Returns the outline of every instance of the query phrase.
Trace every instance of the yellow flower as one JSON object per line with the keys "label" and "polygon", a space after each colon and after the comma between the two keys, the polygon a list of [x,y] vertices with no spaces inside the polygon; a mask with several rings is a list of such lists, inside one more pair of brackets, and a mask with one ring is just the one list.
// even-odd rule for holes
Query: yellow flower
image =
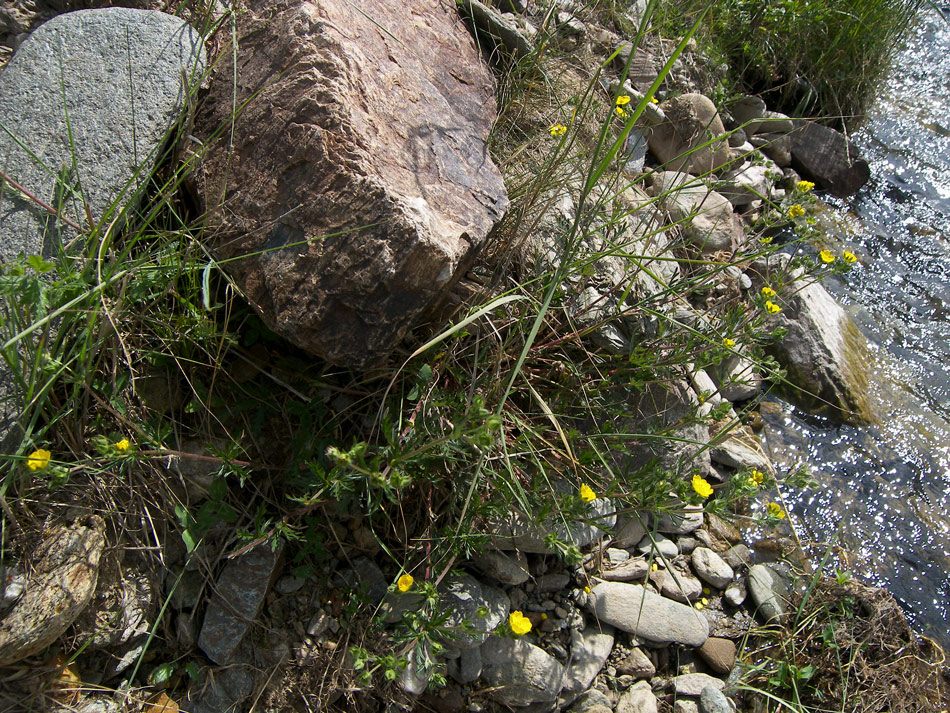
{"label": "yellow flower", "polygon": [[589,586],[585,586],[583,590],[586,594],[590,594],[591,593],[591,589]]}
{"label": "yellow flower", "polygon": [[130,441],[126,438],[124,438],[114,444],[115,449],[120,453],[124,453],[128,451],[130,447]]}
{"label": "yellow flower", "polygon": [[654,562],[651,566],[651,571],[655,571],[654,572],[658,570],[658,564]]}
{"label": "yellow flower", "polygon": [[790,207],[787,214],[789,218],[794,218],[799,217],[805,215],[805,212],[802,206],[798,204],[795,204]]}
{"label": "yellow flower", "polygon": [[549,132],[552,137],[560,136],[567,132],[567,126],[560,124],[556,124],[549,127]]}
{"label": "yellow flower", "polygon": [[727,337],[723,339],[723,346],[727,348],[732,348],[736,346],[736,342],[732,339]]}
{"label": "yellow flower", "polygon": [[700,603],[704,606],[708,605],[709,600],[705,597],[703,597],[700,601]]}
{"label": "yellow flower", "polygon": [[529,619],[523,615],[522,611],[516,610],[511,613],[509,617],[509,625],[513,633],[519,636],[526,634],[531,631],[532,625]]}
{"label": "yellow flower", "polygon": [[711,590],[710,589],[708,586],[704,586],[702,589],[702,593],[705,595],[709,595]]}
{"label": "yellow flower", "polygon": [[782,311],[783,308],[769,300],[765,301],[765,307],[766,311],[770,314],[776,314]]}
{"label": "yellow flower", "polygon": [[762,295],[767,298],[774,298],[777,294],[775,290],[768,286],[764,286],[761,290]]}
{"label": "yellow flower", "polygon": [[844,251],[842,254],[842,259],[847,263],[853,263],[857,261],[856,255],[849,251]]}
{"label": "yellow flower", "polygon": [[617,107],[621,107],[626,105],[630,103],[631,99],[629,95],[621,95],[617,97],[617,98],[615,103]]}
{"label": "yellow flower", "polygon": [[703,498],[707,498],[712,495],[713,489],[709,483],[698,474],[694,474],[692,480],[692,489]]}
{"label": "yellow flower", "polygon": [[815,183],[805,180],[800,180],[796,183],[796,187],[800,192],[806,193],[810,191],[815,187]]}
{"label": "yellow flower", "polygon": [[586,484],[582,484],[579,490],[579,494],[581,499],[586,502],[591,502],[596,499],[596,495],[594,491]]}
{"label": "yellow flower", "polygon": [[653,104],[657,104],[659,103],[657,99],[653,96],[650,97],[650,102]]}
{"label": "yellow flower", "polygon": [[786,513],[780,505],[773,502],[769,502],[766,507],[768,515],[769,515],[778,519],[782,519],[786,517]]}
{"label": "yellow flower", "polygon": [[44,449],[38,449],[29,455],[27,459],[27,467],[32,471],[42,471],[48,468],[51,457],[51,451]]}
{"label": "yellow flower", "polygon": [[405,593],[410,590],[414,583],[414,579],[411,575],[407,573],[399,577],[397,581],[397,588],[401,593]]}
{"label": "yellow flower", "polygon": [[773,236],[765,236],[760,239],[761,244],[768,245],[773,241]]}
{"label": "yellow flower", "polygon": [[698,603],[694,604],[694,608],[697,610],[701,610],[705,607],[704,606],[701,602],[696,602]]}
{"label": "yellow flower", "polygon": [[750,473],[750,477],[756,483],[761,485],[764,481],[764,474],[757,470],[753,469]]}
{"label": "yellow flower", "polygon": [[542,621],[546,621],[548,617],[547,614],[542,612],[540,615],[540,617]]}
{"label": "yellow flower", "polygon": [[820,250],[819,256],[822,262],[826,264],[833,262],[835,260],[835,256],[828,250]]}
{"label": "yellow flower", "polygon": [[621,107],[622,106],[617,106],[616,108],[615,106],[615,111],[618,116],[622,118],[626,118],[628,116],[628,112]]}

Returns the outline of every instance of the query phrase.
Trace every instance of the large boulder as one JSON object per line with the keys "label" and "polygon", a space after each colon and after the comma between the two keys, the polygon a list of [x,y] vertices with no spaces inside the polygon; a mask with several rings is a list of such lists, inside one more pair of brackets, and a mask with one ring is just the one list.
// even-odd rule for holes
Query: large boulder
{"label": "large boulder", "polygon": [[[203,163],[201,183],[216,251],[270,327],[298,345],[333,362],[360,367],[383,359],[417,318],[449,290],[509,205],[501,174],[488,156],[486,141],[496,113],[493,78],[452,2],[416,0],[398,3],[371,0],[355,3],[338,0],[251,0],[237,18],[236,72],[228,49],[213,76],[209,98],[195,125],[200,136],[213,140]],[[241,108],[231,127],[233,107]]]}
{"label": "large boulder", "polygon": [[860,154],[858,147],[843,134],[829,127],[806,121],[800,121],[791,135],[792,166],[804,176],[813,180],[822,188],[841,198],[847,197],[857,192],[870,178],[870,169],[868,163]]}
{"label": "large boulder", "polygon": [[[87,228],[88,216],[96,223],[108,223],[119,216],[119,228],[139,195],[168,134],[188,104],[187,95],[204,70],[205,56],[200,33],[180,19],[157,11],[113,8],[72,12],[55,17],[38,28],[23,42],[0,76],[0,163],[5,173],[33,198],[1,180],[3,209],[0,213],[0,260],[7,261],[19,253],[51,255],[76,234],[72,224]],[[59,211],[60,221],[40,201]]]}
{"label": "large boulder", "polygon": [[874,418],[868,399],[868,369],[866,340],[848,314],[820,284],[796,282],[787,291],[790,296],[784,302],[784,311],[772,317],[774,326],[788,330],[785,336],[769,348],[775,358],[787,372],[787,383],[783,388],[788,398],[814,413],[831,416],[848,423],[863,424],[872,422]]}
{"label": "large boulder", "polygon": [[668,171],[682,171],[695,175],[701,175],[720,169],[733,159],[722,121],[713,102],[702,94],[688,93],[662,102],[660,106],[666,116],[667,122],[650,129],[649,138],[649,149]]}

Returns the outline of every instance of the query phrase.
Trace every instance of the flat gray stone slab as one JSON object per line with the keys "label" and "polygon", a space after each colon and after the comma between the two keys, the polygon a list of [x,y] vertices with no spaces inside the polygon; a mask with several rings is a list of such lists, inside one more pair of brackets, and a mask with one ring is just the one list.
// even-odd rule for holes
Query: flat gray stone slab
{"label": "flat gray stone slab", "polygon": [[[164,139],[186,108],[187,89],[184,77],[198,78],[206,68],[201,35],[183,20],[157,11],[111,8],[79,11],[60,15],[43,24],[26,39],[0,74],[0,169],[33,196],[58,209],[72,222],[87,228],[87,209],[95,221],[108,223],[136,194],[154,165]],[[0,260],[9,260],[19,253],[52,255],[61,241],[70,239],[76,232],[4,180],[0,182]]]}
{"label": "flat gray stone slab", "polygon": [[601,622],[606,623],[653,642],[662,643],[678,643],[699,648],[706,640],[709,632],[708,622],[699,612],[688,606],[671,600],[654,593],[641,586],[619,582],[600,582],[593,588],[591,608]]}
{"label": "flat gray stone slab", "polygon": [[275,552],[268,543],[262,543],[228,563],[221,573],[215,585],[215,595],[208,604],[198,641],[198,645],[212,661],[223,666],[229,661],[256,618],[279,563],[279,551]]}

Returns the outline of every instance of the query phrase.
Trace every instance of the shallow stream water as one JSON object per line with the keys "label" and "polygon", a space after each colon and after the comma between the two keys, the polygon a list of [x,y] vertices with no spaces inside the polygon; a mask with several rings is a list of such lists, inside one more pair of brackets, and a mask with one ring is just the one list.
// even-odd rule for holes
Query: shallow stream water
{"label": "shallow stream water", "polygon": [[950,24],[934,11],[925,17],[897,61],[867,124],[853,138],[871,165],[872,179],[857,195],[846,201],[827,200],[832,209],[827,222],[837,247],[857,253],[862,265],[844,277],[824,283],[849,311],[868,339],[872,373],[870,395],[881,424],[864,428],[844,427],[806,415],[786,404],[768,417],[767,441],[777,465],[787,467],[806,461],[819,485],[813,490],[783,493],[805,539],[834,546],[834,565],[891,590],[917,629],[950,648],[950,238]]}

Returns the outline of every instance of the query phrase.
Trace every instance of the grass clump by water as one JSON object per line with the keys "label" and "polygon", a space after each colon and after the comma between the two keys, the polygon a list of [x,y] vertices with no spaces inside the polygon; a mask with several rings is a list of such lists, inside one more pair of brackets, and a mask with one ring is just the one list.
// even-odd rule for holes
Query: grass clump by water
{"label": "grass clump by water", "polygon": [[[925,0],[783,0],[776,2],[765,0],[726,0],[710,6],[703,41],[730,64],[730,71],[742,90],[762,95],[771,107],[798,116],[820,116],[850,127],[862,120],[902,42],[911,28]],[[706,8],[706,3],[691,0],[685,5],[677,5],[676,14],[688,18]]]}

